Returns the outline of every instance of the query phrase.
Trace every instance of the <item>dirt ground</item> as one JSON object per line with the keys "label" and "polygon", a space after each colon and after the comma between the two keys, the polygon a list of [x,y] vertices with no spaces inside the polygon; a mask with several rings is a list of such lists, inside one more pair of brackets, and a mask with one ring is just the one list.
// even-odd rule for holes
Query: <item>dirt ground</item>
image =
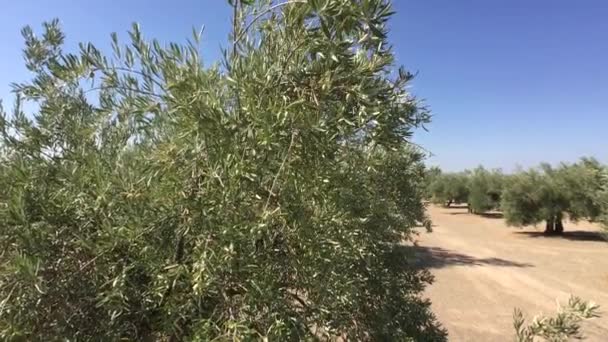
{"label": "dirt ground", "polygon": [[566,223],[564,237],[546,237],[542,235],[543,226],[521,228],[507,227],[498,215],[483,217],[467,214],[466,208],[446,208],[430,207],[429,211],[434,225],[432,234],[421,233],[417,250],[421,262],[427,265],[435,276],[435,282],[426,291],[432,302],[433,310],[448,330],[450,341],[513,341],[512,315],[514,307],[519,307],[530,317],[542,313],[555,313],[558,301],[565,304],[571,293],[599,304],[603,315],[584,324],[583,331],[588,341],[608,341],[608,244],[599,233],[599,228],[587,223]]}

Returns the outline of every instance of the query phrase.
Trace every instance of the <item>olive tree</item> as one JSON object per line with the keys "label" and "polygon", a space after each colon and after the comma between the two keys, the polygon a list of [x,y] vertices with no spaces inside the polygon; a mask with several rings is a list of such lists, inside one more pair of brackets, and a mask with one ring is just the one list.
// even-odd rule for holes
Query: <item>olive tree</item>
{"label": "olive tree", "polygon": [[204,66],[199,55],[200,30],[185,44],[162,45],[155,40],[145,40],[137,25],[129,32],[130,44],[124,45],[112,34],[112,54],[108,56],[91,44],[81,44],[78,52],[63,51],[64,36],[56,21],[45,23],[42,36],[24,28],[26,65],[35,78],[14,87],[18,98],[12,111],[1,116],[0,223],[0,335],[3,340],[201,340],[295,340],[342,337],[353,340],[444,340],[445,335],[420,293],[431,279],[429,272],[410,265],[410,254],[402,242],[412,238],[416,222],[425,221],[423,155],[408,142],[414,129],[429,121],[429,112],[407,91],[413,75],[395,66],[385,27],[392,13],[389,2],[380,0],[241,1],[231,0],[234,11],[230,44],[220,65]]}
{"label": "olive tree", "polygon": [[557,167],[553,167],[547,164],[542,164],[539,169],[522,172],[511,177],[506,185],[503,193],[501,206],[508,224],[517,226],[535,224],[546,221],[545,234],[560,234],[564,232],[563,219],[567,218],[572,221],[577,221],[582,219],[595,220],[601,213],[600,207],[595,200],[596,194],[601,190],[601,167],[597,161],[590,159],[583,159],[579,162],[572,165],[562,164]]}
{"label": "olive tree", "polygon": [[504,178],[503,174],[498,170],[489,171],[481,166],[471,171],[468,181],[468,198],[467,202],[472,213],[482,213],[491,210],[499,209]]}
{"label": "olive tree", "polygon": [[559,186],[565,191],[570,202],[567,212],[569,219],[575,221],[582,219],[594,221],[601,215],[601,205],[596,202],[597,194],[601,192],[604,184],[603,173],[603,166],[596,160],[592,158],[582,158],[579,162],[571,165],[561,165],[558,181]]}
{"label": "olive tree", "polygon": [[442,174],[442,170],[438,167],[436,166],[432,166],[425,169],[425,199],[427,200],[431,200],[433,199],[433,195],[432,186],[436,179],[438,179]]}
{"label": "olive tree", "polygon": [[434,203],[441,204],[447,207],[454,203],[466,203],[469,196],[468,179],[466,173],[444,173],[435,177],[433,181],[429,186],[431,195],[432,195],[431,199]]}
{"label": "olive tree", "polygon": [[606,230],[608,230],[608,169],[605,165],[601,172],[600,178],[601,186],[601,190],[595,195],[595,199],[594,203],[600,208],[601,213],[599,219],[598,219]]}

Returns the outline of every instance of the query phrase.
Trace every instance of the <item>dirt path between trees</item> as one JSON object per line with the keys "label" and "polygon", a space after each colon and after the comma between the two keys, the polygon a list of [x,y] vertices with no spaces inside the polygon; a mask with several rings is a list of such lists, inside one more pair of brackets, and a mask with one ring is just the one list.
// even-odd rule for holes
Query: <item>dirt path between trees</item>
{"label": "dirt path between trees", "polygon": [[450,341],[513,341],[512,315],[514,307],[519,307],[529,316],[545,313],[555,313],[557,300],[564,304],[571,293],[600,305],[603,316],[584,324],[583,331],[588,341],[608,341],[608,244],[599,233],[599,228],[588,223],[566,223],[564,237],[546,237],[542,235],[542,227],[529,227],[522,229],[507,227],[501,217],[484,217],[469,215],[465,208],[446,208],[430,207],[429,211],[434,225],[432,234],[421,233],[416,251],[421,263],[427,265],[435,276],[435,282],[425,291],[432,301],[433,310],[448,330]]}

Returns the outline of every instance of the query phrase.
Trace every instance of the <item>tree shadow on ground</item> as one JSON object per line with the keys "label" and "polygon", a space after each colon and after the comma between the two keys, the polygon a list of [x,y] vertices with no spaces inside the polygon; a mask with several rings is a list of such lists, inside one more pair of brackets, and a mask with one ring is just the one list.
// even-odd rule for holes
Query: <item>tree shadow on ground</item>
{"label": "tree shadow on ground", "polygon": [[417,246],[413,248],[416,258],[417,265],[428,268],[440,268],[452,266],[481,266],[485,265],[505,267],[532,267],[535,265],[528,263],[521,263],[509,260],[498,258],[480,258],[460,253],[439,247],[427,247]]}
{"label": "tree shadow on ground", "polygon": [[451,212],[450,215],[474,215],[479,216],[484,218],[497,219],[501,219],[505,216],[501,213],[485,213],[473,214],[466,212]]}
{"label": "tree shadow on ground", "polygon": [[501,219],[505,216],[504,215],[503,213],[492,212],[494,213],[484,213],[478,214],[476,215],[486,218],[497,219]]}
{"label": "tree shadow on ground", "polygon": [[441,206],[441,208],[446,209],[467,209],[468,207],[468,205],[466,204],[454,204],[454,203],[449,206]]}
{"label": "tree shadow on ground", "polygon": [[608,242],[608,236],[604,233],[596,231],[585,231],[580,230],[576,231],[566,231],[560,235],[548,235],[541,231],[535,232],[537,231],[531,232],[527,231],[523,232],[515,232],[515,234],[521,235],[533,238],[563,239],[577,241],[589,241]]}

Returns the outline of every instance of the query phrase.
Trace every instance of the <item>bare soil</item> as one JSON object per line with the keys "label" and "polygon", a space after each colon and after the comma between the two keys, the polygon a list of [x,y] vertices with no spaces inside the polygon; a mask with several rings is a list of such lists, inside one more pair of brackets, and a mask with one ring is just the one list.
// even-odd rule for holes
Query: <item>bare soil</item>
{"label": "bare soil", "polygon": [[435,282],[425,291],[432,302],[433,310],[449,332],[449,341],[513,341],[512,313],[516,306],[531,318],[541,313],[552,314],[557,310],[557,302],[566,303],[571,294],[599,303],[603,316],[584,323],[583,331],[588,341],[608,341],[608,245],[597,226],[589,223],[565,223],[565,235],[560,237],[547,237],[542,234],[544,226],[519,228],[507,227],[498,213],[484,217],[468,214],[466,208],[448,208],[430,207],[429,211],[434,224],[432,233],[421,233],[416,251],[420,262],[428,266],[435,277]]}

